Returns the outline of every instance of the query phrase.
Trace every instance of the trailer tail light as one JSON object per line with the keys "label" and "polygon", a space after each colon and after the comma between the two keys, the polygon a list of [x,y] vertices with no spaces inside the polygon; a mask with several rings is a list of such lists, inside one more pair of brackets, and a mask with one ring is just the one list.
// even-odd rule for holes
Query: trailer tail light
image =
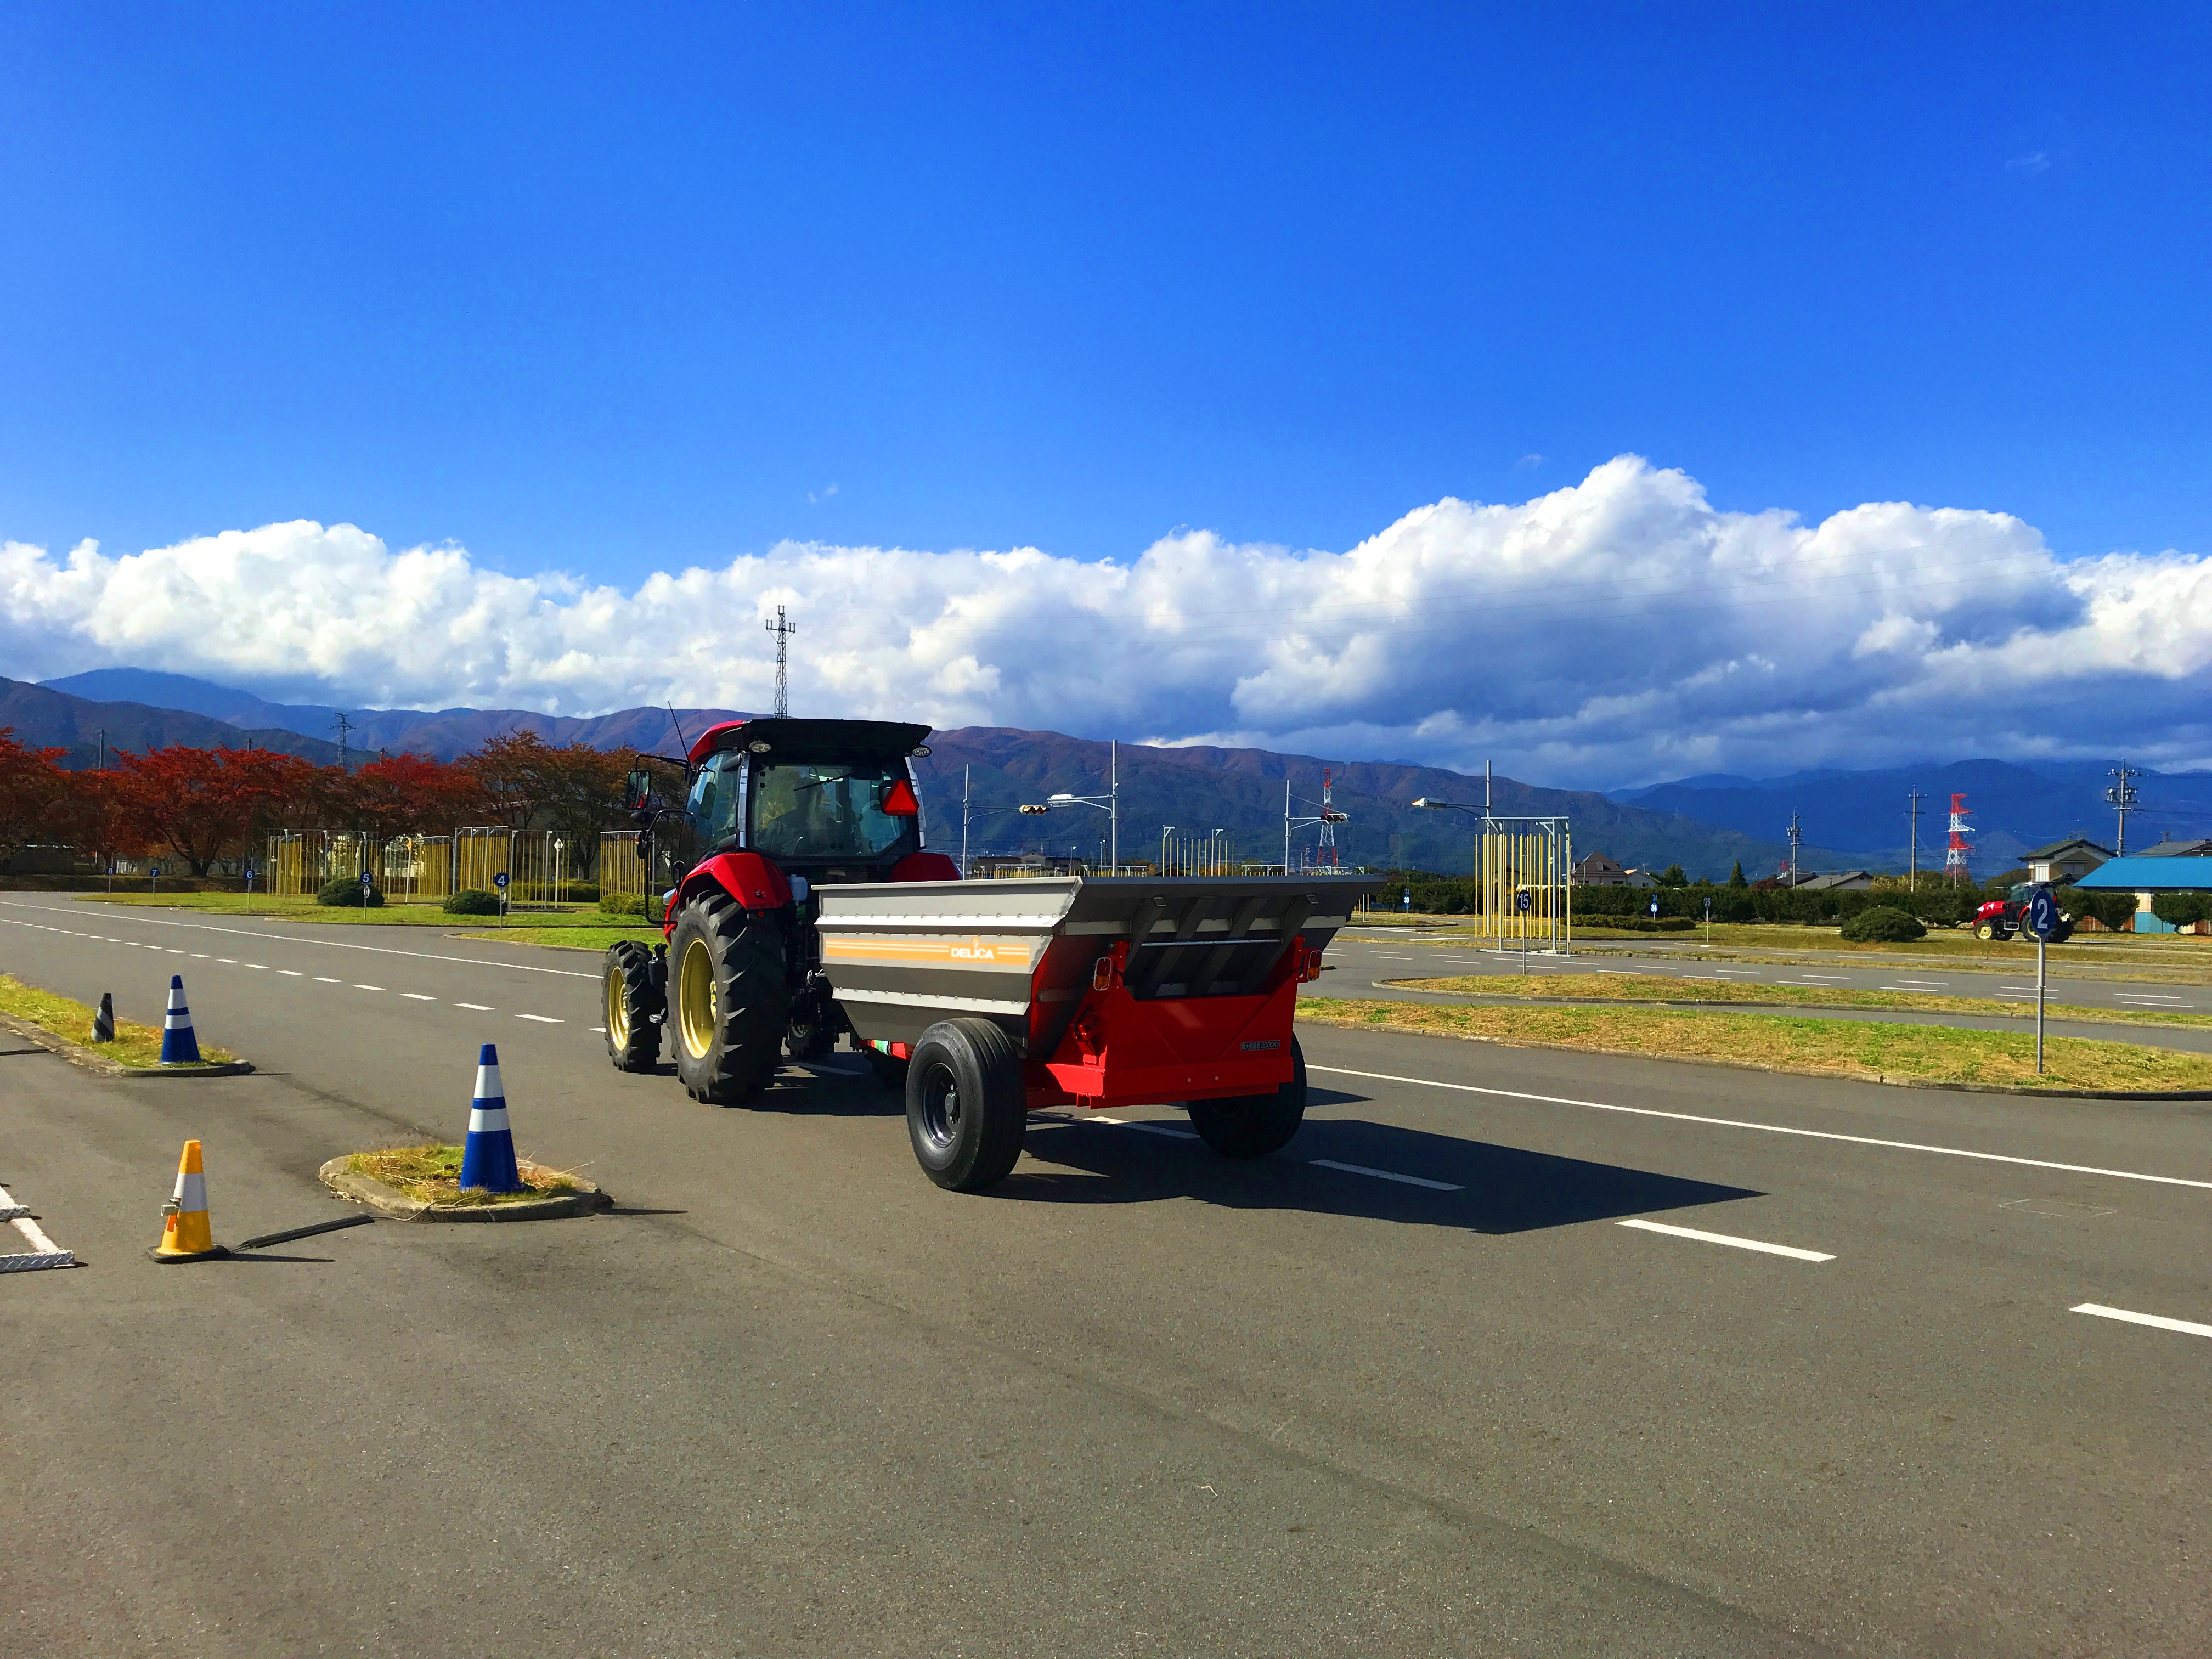
{"label": "trailer tail light", "polygon": [[1309,952],[1305,958],[1303,976],[1304,981],[1310,982],[1317,981],[1322,970],[1321,952]]}
{"label": "trailer tail light", "polygon": [[887,816],[919,816],[921,810],[919,800],[909,781],[902,777],[894,780],[885,796],[882,810]]}
{"label": "trailer tail light", "polygon": [[1113,961],[1109,956],[1102,956],[1094,962],[1091,987],[1095,990],[1103,991],[1111,988],[1113,978]]}

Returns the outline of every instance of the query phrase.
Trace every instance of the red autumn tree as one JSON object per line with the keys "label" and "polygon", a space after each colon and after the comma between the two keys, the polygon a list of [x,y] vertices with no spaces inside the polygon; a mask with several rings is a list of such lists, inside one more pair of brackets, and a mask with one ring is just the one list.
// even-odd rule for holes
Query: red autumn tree
{"label": "red autumn tree", "polygon": [[194,876],[205,877],[215,860],[244,850],[287,795],[301,787],[304,762],[268,750],[173,747],[136,756],[119,750],[123,824],[149,845],[166,846],[185,861]]}
{"label": "red autumn tree", "polygon": [[27,746],[16,740],[12,727],[0,727],[0,860],[35,842],[61,838],[65,832],[64,819],[68,794],[67,776],[57,763],[66,756],[66,749]]}
{"label": "red autumn tree", "polygon": [[345,823],[384,836],[447,834],[458,825],[481,821],[485,810],[483,789],[473,769],[465,763],[447,763],[407,753],[386,757],[363,766],[335,791]]}

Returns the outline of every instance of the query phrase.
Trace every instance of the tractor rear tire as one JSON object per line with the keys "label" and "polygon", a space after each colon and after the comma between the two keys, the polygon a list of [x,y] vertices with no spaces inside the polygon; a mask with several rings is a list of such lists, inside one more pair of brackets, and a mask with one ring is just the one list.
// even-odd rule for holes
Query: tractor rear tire
{"label": "tractor rear tire", "polygon": [[734,1104],[760,1091],[773,1077],[781,1061],[782,1041],[789,1018],[790,993],[786,971],[785,931],[772,914],[750,914],[719,889],[694,897],[679,912],[670,959],[670,1015],[678,1077],[692,1097],[708,1104]]}
{"label": "tractor rear tire", "polygon": [[1002,1028],[985,1018],[965,1018],[936,1023],[923,1032],[908,1064],[905,1092],[910,1139],[918,1161],[933,1182],[951,1191],[978,1192],[994,1186],[1009,1174],[1020,1156],[1028,1115],[1020,1060],[1013,1041]]}
{"label": "tractor rear tire", "polygon": [[1194,1130],[1215,1152],[1236,1159],[1256,1158],[1278,1152],[1293,1138],[1301,1126],[1307,1097],[1306,1067],[1296,1037],[1291,1038],[1292,1078],[1272,1092],[1247,1097],[1190,1101],[1187,1107]]}
{"label": "tractor rear tire", "polygon": [[607,1053],[615,1069],[635,1073],[650,1072],[659,1064],[666,1004],[665,982],[651,950],[641,942],[619,941],[606,951],[604,972],[603,1003]]}

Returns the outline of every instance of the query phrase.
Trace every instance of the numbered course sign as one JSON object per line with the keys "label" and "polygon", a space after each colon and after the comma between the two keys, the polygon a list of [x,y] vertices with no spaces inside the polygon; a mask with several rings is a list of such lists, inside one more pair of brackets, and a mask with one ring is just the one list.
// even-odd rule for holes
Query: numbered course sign
{"label": "numbered course sign", "polygon": [[502,891],[509,885],[509,878],[507,872],[501,872],[494,876],[493,881],[495,888]]}
{"label": "numbered course sign", "polygon": [[373,878],[370,872],[363,870],[359,878],[359,884],[365,895],[373,889]]}
{"label": "numbered course sign", "polygon": [[2056,901],[2047,888],[2039,886],[2033,894],[2028,905],[2028,930],[2038,939],[2047,941],[2057,933],[2058,925],[2058,912]]}
{"label": "numbered course sign", "polygon": [[1660,908],[1659,901],[1654,896],[1649,902],[1649,915],[1655,919],[1658,916]]}
{"label": "numbered course sign", "polygon": [[1533,908],[1533,895],[1525,889],[1518,891],[1516,896],[1516,907],[1517,911],[1522,914],[1530,913]]}

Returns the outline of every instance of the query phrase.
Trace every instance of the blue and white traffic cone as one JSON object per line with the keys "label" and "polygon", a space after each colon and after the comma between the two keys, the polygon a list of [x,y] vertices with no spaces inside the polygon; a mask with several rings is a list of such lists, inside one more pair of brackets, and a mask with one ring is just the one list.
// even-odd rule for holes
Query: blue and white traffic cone
{"label": "blue and white traffic cone", "polygon": [[512,1138],[495,1044],[486,1042],[483,1047],[458,1185],[462,1188],[479,1188],[495,1194],[523,1191]]}
{"label": "blue and white traffic cone", "polygon": [[163,1030],[160,1062],[165,1065],[177,1063],[199,1063],[201,1056],[186,1002],[180,975],[173,975]]}

